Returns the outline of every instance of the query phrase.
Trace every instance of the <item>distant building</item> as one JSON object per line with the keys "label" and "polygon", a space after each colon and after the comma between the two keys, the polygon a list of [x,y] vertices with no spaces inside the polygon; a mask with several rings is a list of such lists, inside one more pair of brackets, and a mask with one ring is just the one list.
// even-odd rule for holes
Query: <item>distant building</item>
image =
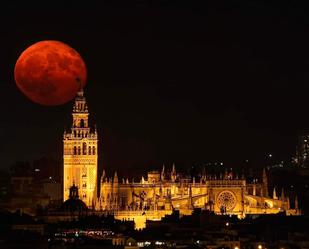
{"label": "distant building", "polygon": [[9,197],[6,201],[1,203],[1,206],[6,209],[11,211],[15,211],[20,210],[21,212],[33,215],[37,213],[38,211],[47,207],[51,205],[60,205],[62,198],[62,184],[52,179],[46,179],[38,180],[37,177],[30,174],[23,176],[18,174],[11,177],[10,192]]}
{"label": "distant building", "polygon": [[309,134],[302,134],[304,135],[300,135],[298,139],[298,144],[296,150],[296,154],[294,158],[293,159],[293,163],[297,166],[303,168],[309,168]]}
{"label": "distant building", "polygon": [[11,188],[12,192],[9,201],[5,204],[4,208],[11,211],[15,211],[19,210],[22,212],[29,214],[35,214],[39,208],[43,208],[47,207],[50,202],[50,198],[47,194],[43,192],[43,189],[33,181],[33,177],[29,176],[12,176],[11,179]]}
{"label": "distant building", "polygon": [[43,193],[50,197],[50,202],[53,203],[61,203],[62,197],[62,184],[59,182],[54,181],[53,179],[45,179],[45,180],[41,182],[42,187],[43,189]]}

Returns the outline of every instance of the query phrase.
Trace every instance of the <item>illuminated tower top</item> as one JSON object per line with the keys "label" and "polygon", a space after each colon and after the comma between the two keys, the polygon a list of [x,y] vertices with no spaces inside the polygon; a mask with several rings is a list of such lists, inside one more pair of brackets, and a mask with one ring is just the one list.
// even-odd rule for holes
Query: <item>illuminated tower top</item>
{"label": "illuminated tower top", "polygon": [[88,109],[86,101],[86,98],[84,96],[84,92],[82,88],[80,88],[80,89],[77,93],[75,100],[75,104],[73,108],[73,112],[83,112],[88,113]]}
{"label": "illuminated tower top", "polygon": [[71,130],[71,134],[69,134],[65,133],[65,138],[73,139],[77,139],[78,140],[84,138],[93,139],[97,139],[97,134],[96,127],[92,132],[89,125],[89,116],[88,107],[85,96],[84,97],[84,92],[82,88],[80,88],[80,89],[77,93],[74,104],[73,109],[72,116],[73,120]]}

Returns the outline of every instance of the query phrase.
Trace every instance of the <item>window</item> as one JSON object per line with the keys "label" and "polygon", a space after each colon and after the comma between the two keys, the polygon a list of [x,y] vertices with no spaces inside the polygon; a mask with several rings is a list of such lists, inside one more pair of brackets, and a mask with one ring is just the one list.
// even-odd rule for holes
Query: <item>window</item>
{"label": "window", "polygon": [[82,169],[82,178],[86,178],[87,176],[87,168],[84,166]]}
{"label": "window", "polygon": [[80,121],[80,127],[83,128],[84,128],[84,120],[82,118]]}
{"label": "window", "polygon": [[86,155],[87,153],[87,145],[85,141],[83,144],[83,155]]}
{"label": "window", "polygon": [[91,155],[91,146],[89,146],[88,149],[88,154]]}
{"label": "window", "polygon": [[92,154],[95,155],[96,154],[95,147],[94,145],[92,149]]}
{"label": "window", "polygon": [[76,155],[77,155],[77,150],[76,146],[74,146],[74,150],[73,154]]}
{"label": "window", "polygon": [[81,155],[81,148],[82,147],[78,146],[78,155]]}

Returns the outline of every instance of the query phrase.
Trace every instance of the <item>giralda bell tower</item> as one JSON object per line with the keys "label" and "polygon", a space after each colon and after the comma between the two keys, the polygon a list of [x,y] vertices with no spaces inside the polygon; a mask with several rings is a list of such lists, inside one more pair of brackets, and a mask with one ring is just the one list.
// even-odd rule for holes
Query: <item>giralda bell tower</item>
{"label": "giralda bell tower", "polygon": [[95,203],[97,195],[98,147],[98,138],[96,129],[91,129],[88,122],[89,114],[85,97],[82,89],[78,91],[75,101],[72,114],[73,122],[70,132],[64,132],[63,142],[64,148],[64,152],[63,157],[64,161],[63,176],[63,201],[67,200],[69,197],[69,189],[73,184],[79,188],[79,198],[85,202],[88,207],[92,207]]}

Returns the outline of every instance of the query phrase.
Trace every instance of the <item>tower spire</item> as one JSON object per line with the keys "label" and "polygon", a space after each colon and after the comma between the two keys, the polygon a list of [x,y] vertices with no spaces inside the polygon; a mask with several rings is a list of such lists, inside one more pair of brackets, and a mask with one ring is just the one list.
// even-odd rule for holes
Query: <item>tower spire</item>
{"label": "tower spire", "polygon": [[265,197],[268,197],[268,180],[266,172],[266,170],[267,169],[263,168],[262,178],[263,188],[263,192]]}
{"label": "tower spire", "polygon": [[114,183],[118,183],[118,178],[117,171],[115,171],[113,181]]}
{"label": "tower spire", "polygon": [[175,164],[176,163],[173,163],[172,168],[172,173],[176,173]]}
{"label": "tower spire", "polygon": [[282,186],[281,196],[281,200],[284,201],[285,200],[285,196],[284,189]]}
{"label": "tower spire", "polygon": [[74,107],[73,108],[73,112],[76,113],[88,113],[88,107],[86,102],[86,98],[84,97],[84,93],[83,86],[80,79],[78,78],[76,78],[76,82],[78,87],[78,90],[76,94]]}
{"label": "tower spire", "polygon": [[273,199],[278,199],[276,192],[276,188],[274,186],[273,191]]}
{"label": "tower spire", "polygon": [[165,179],[165,168],[164,163],[162,168],[161,175],[161,181],[164,181]]}
{"label": "tower spire", "polygon": [[104,183],[106,175],[105,172],[104,168],[102,174],[101,179],[101,183]]}
{"label": "tower spire", "polygon": [[172,166],[171,177],[171,179],[174,183],[176,181],[177,175],[176,170],[174,162]]}

